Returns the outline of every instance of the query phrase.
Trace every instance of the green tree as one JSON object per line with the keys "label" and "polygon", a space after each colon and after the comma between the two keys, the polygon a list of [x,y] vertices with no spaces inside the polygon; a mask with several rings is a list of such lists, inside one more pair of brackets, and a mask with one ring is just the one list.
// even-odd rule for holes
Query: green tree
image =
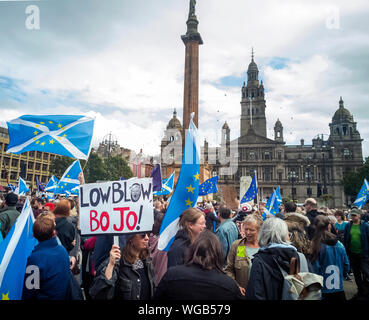
{"label": "green tree", "polygon": [[88,183],[93,183],[99,180],[108,180],[104,161],[94,152],[91,152],[88,159],[87,163],[83,171],[84,171],[85,182]]}
{"label": "green tree", "polygon": [[126,179],[131,178],[133,175],[131,169],[128,164],[122,157],[117,155],[118,156],[115,156],[109,157],[104,160],[106,171],[107,180],[111,181],[118,180],[123,176]]}
{"label": "green tree", "polygon": [[362,186],[363,182],[365,178],[369,181],[369,157],[367,158],[366,158],[365,162],[361,168],[344,176],[342,180],[342,183],[344,187],[344,191],[346,195],[350,196],[353,198],[355,198],[359,192]]}
{"label": "green tree", "polygon": [[55,157],[50,163],[50,165],[49,170],[52,175],[54,175],[60,179],[64,173],[65,171],[75,159],[64,156],[57,156],[59,157]]}

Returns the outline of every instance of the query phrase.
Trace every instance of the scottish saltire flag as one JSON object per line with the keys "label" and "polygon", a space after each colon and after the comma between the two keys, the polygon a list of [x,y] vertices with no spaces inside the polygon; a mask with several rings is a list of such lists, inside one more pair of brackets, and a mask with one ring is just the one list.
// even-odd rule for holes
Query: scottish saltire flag
{"label": "scottish saltire flag", "polygon": [[354,200],[354,205],[361,209],[369,199],[369,185],[367,180],[365,179],[364,178],[364,182],[359,192],[355,201]]}
{"label": "scottish saltire flag", "polygon": [[158,248],[159,250],[168,251],[178,230],[178,225],[179,217],[183,211],[196,205],[199,189],[200,153],[200,149],[198,144],[197,129],[193,121],[194,112],[192,113],[190,122],[186,137],[183,157],[179,177],[169,205],[163,220],[159,234]]}
{"label": "scottish saltire flag", "polygon": [[162,189],[162,184],[161,171],[160,166],[161,165],[157,164],[156,165],[153,169],[150,176],[151,177],[153,178],[153,191],[161,191]]}
{"label": "scottish saltire flag", "polygon": [[94,122],[94,118],[78,115],[24,115],[7,123],[10,141],[6,151],[17,154],[23,153],[27,151],[39,151],[57,154],[79,159],[87,159],[90,152],[93,133]]}
{"label": "scottish saltire flag", "polygon": [[33,231],[32,231],[34,219],[33,212],[28,197],[27,197],[21,213],[5,238],[0,244],[0,298],[3,300],[21,300],[22,296],[24,278],[27,264],[27,260],[35,246],[37,245],[37,241],[33,236]]}
{"label": "scottish saltire flag", "polygon": [[15,191],[17,187],[9,183],[8,186],[11,190],[13,193]]}
{"label": "scottish saltire flag", "polygon": [[173,171],[173,173],[167,178],[162,180],[162,186],[161,191],[153,192],[154,195],[161,196],[170,194],[173,190],[174,185],[175,171]]}
{"label": "scottish saltire flag", "polygon": [[69,195],[74,195],[79,196],[79,186],[77,186],[73,188],[69,191],[67,189],[66,193]]}
{"label": "scottish saltire flag", "polygon": [[279,185],[275,191],[276,193],[276,198],[278,205],[278,206],[282,204],[282,198],[280,192],[280,187]]}
{"label": "scottish saltire flag", "polygon": [[48,192],[52,191],[51,192],[55,190],[59,181],[54,175],[53,175],[48,182],[45,188],[45,191],[50,191]]}
{"label": "scottish saltire flag", "polygon": [[64,194],[68,195],[68,191],[70,193],[72,189],[79,186],[80,184],[78,177],[79,175],[82,171],[79,160],[76,160],[69,166],[58,183],[57,187],[54,191],[54,193],[59,194]]}
{"label": "scottish saltire flag", "polygon": [[215,193],[218,191],[217,187],[218,175],[207,180],[199,186],[199,196]]}
{"label": "scottish saltire flag", "polygon": [[19,195],[19,196],[23,196],[27,194],[26,193],[30,191],[28,187],[27,186],[26,182],[20,177],[19,176],[18,186],[14,192],[15,193]]}
{"label": "scottish saltire flag", "polygon": [[268,200],[265,206],[262,216],[263,220],[265,220],[268,214],[274,215],[279,212],[279,207],[277,194],[275,189],[273,192],[273,193]]}
{"label": "scottish saltire flag", "polygon": [[244,196],[242,198],[240,202],[240,204],[251,201],[254,199],[258,192],[258,188],[256,175],[256,171],[254,171],[254,177],[253,177],[250,185]]}

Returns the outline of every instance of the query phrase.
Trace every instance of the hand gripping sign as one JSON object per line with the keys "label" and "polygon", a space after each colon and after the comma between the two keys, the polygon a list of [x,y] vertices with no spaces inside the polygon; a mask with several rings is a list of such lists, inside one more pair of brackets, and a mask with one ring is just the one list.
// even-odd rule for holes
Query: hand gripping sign
{"label": "hand gripping sign", "polygon": [[100,183],[86,184],[80,185],[80,195],[79,199],[80,205],[80,226],[82,235],[113,234],[122,234],[142,232],[148,232],[152,230],[154,220],[153,211],[152,178],[144,178],[140,179],[133,179],[122,181],[115,181]]}

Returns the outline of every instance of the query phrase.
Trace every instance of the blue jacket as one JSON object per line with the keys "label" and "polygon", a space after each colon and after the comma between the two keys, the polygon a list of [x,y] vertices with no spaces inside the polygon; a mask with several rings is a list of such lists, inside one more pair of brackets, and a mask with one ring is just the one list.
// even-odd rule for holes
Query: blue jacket
{"label": "blue jacket", "polygon": [[37,280],[36,272],[26,273],[23,290],[23,300],[31,299],[44,300],[64,300],[68,298],[70,282],[70,263],[68,254],[65,248],[58,244],[56,237],[54,237],[48,240],[40,242],[34,249],[27,261],[27,266],[34,266],[38,268],[39,272],[39,289],[33,289],[27,288],[27,277],[34,277],[32,284]]}
{"label": "blue jacket", "polygon": [[[364,258],[369,258],[369,227],[368,223],[361,221],[360,222],[361,241],[362,249],[362,254]],[[350,249],[351,237],[350,232],[352,224],[352,222],[346,224],[344,234],[344,245],[348,254],[350,253]]]}
{"label": "blue jacket", "polygon": [[215,233],[218,237],[222,245],[225,262],[229,251],[234,241],[238,240],[238,229],[235,223],[230,219],[226,219],[225,221],[220,224]]}
{"label": "blue jacket", "polygon": [[323,276],[323,284],[322,293],[330,293],[339,292],[344,290],[343,283],[343,276],[347,274],[350,270],[350,266],[348,258],[346,252],[345,248],[341,242],[337,241],[336,245],[330,245],[322,244],[320,255],[319,259],[316,260],[314,264],[314,272],[322,276]]}

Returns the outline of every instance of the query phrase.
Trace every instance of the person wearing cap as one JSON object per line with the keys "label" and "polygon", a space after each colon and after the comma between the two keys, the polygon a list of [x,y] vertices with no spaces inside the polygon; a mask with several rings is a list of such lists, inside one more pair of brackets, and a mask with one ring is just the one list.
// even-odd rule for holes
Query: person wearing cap
{"label": "person wearing cap", "polygon": [[8,193],[5,197],[5,204],[7,208],[6,210],[0,213],[1,232],[4,239],[9,232],[16,220],[20,214],[20,212],[16,209],[16,205],[18,201],[18,197],[19,196],[14,193]]}
{"label": "person wearing cap", "polygon": [[357,294],[353,297],[356,299],[369,299],[369,224],[360,220],[361,210],[357,208],[353,208],[350,213],[351,217],[351,221],[346,225],[344,233],[344,245],[349,257],[350,263],[358,290]]}

